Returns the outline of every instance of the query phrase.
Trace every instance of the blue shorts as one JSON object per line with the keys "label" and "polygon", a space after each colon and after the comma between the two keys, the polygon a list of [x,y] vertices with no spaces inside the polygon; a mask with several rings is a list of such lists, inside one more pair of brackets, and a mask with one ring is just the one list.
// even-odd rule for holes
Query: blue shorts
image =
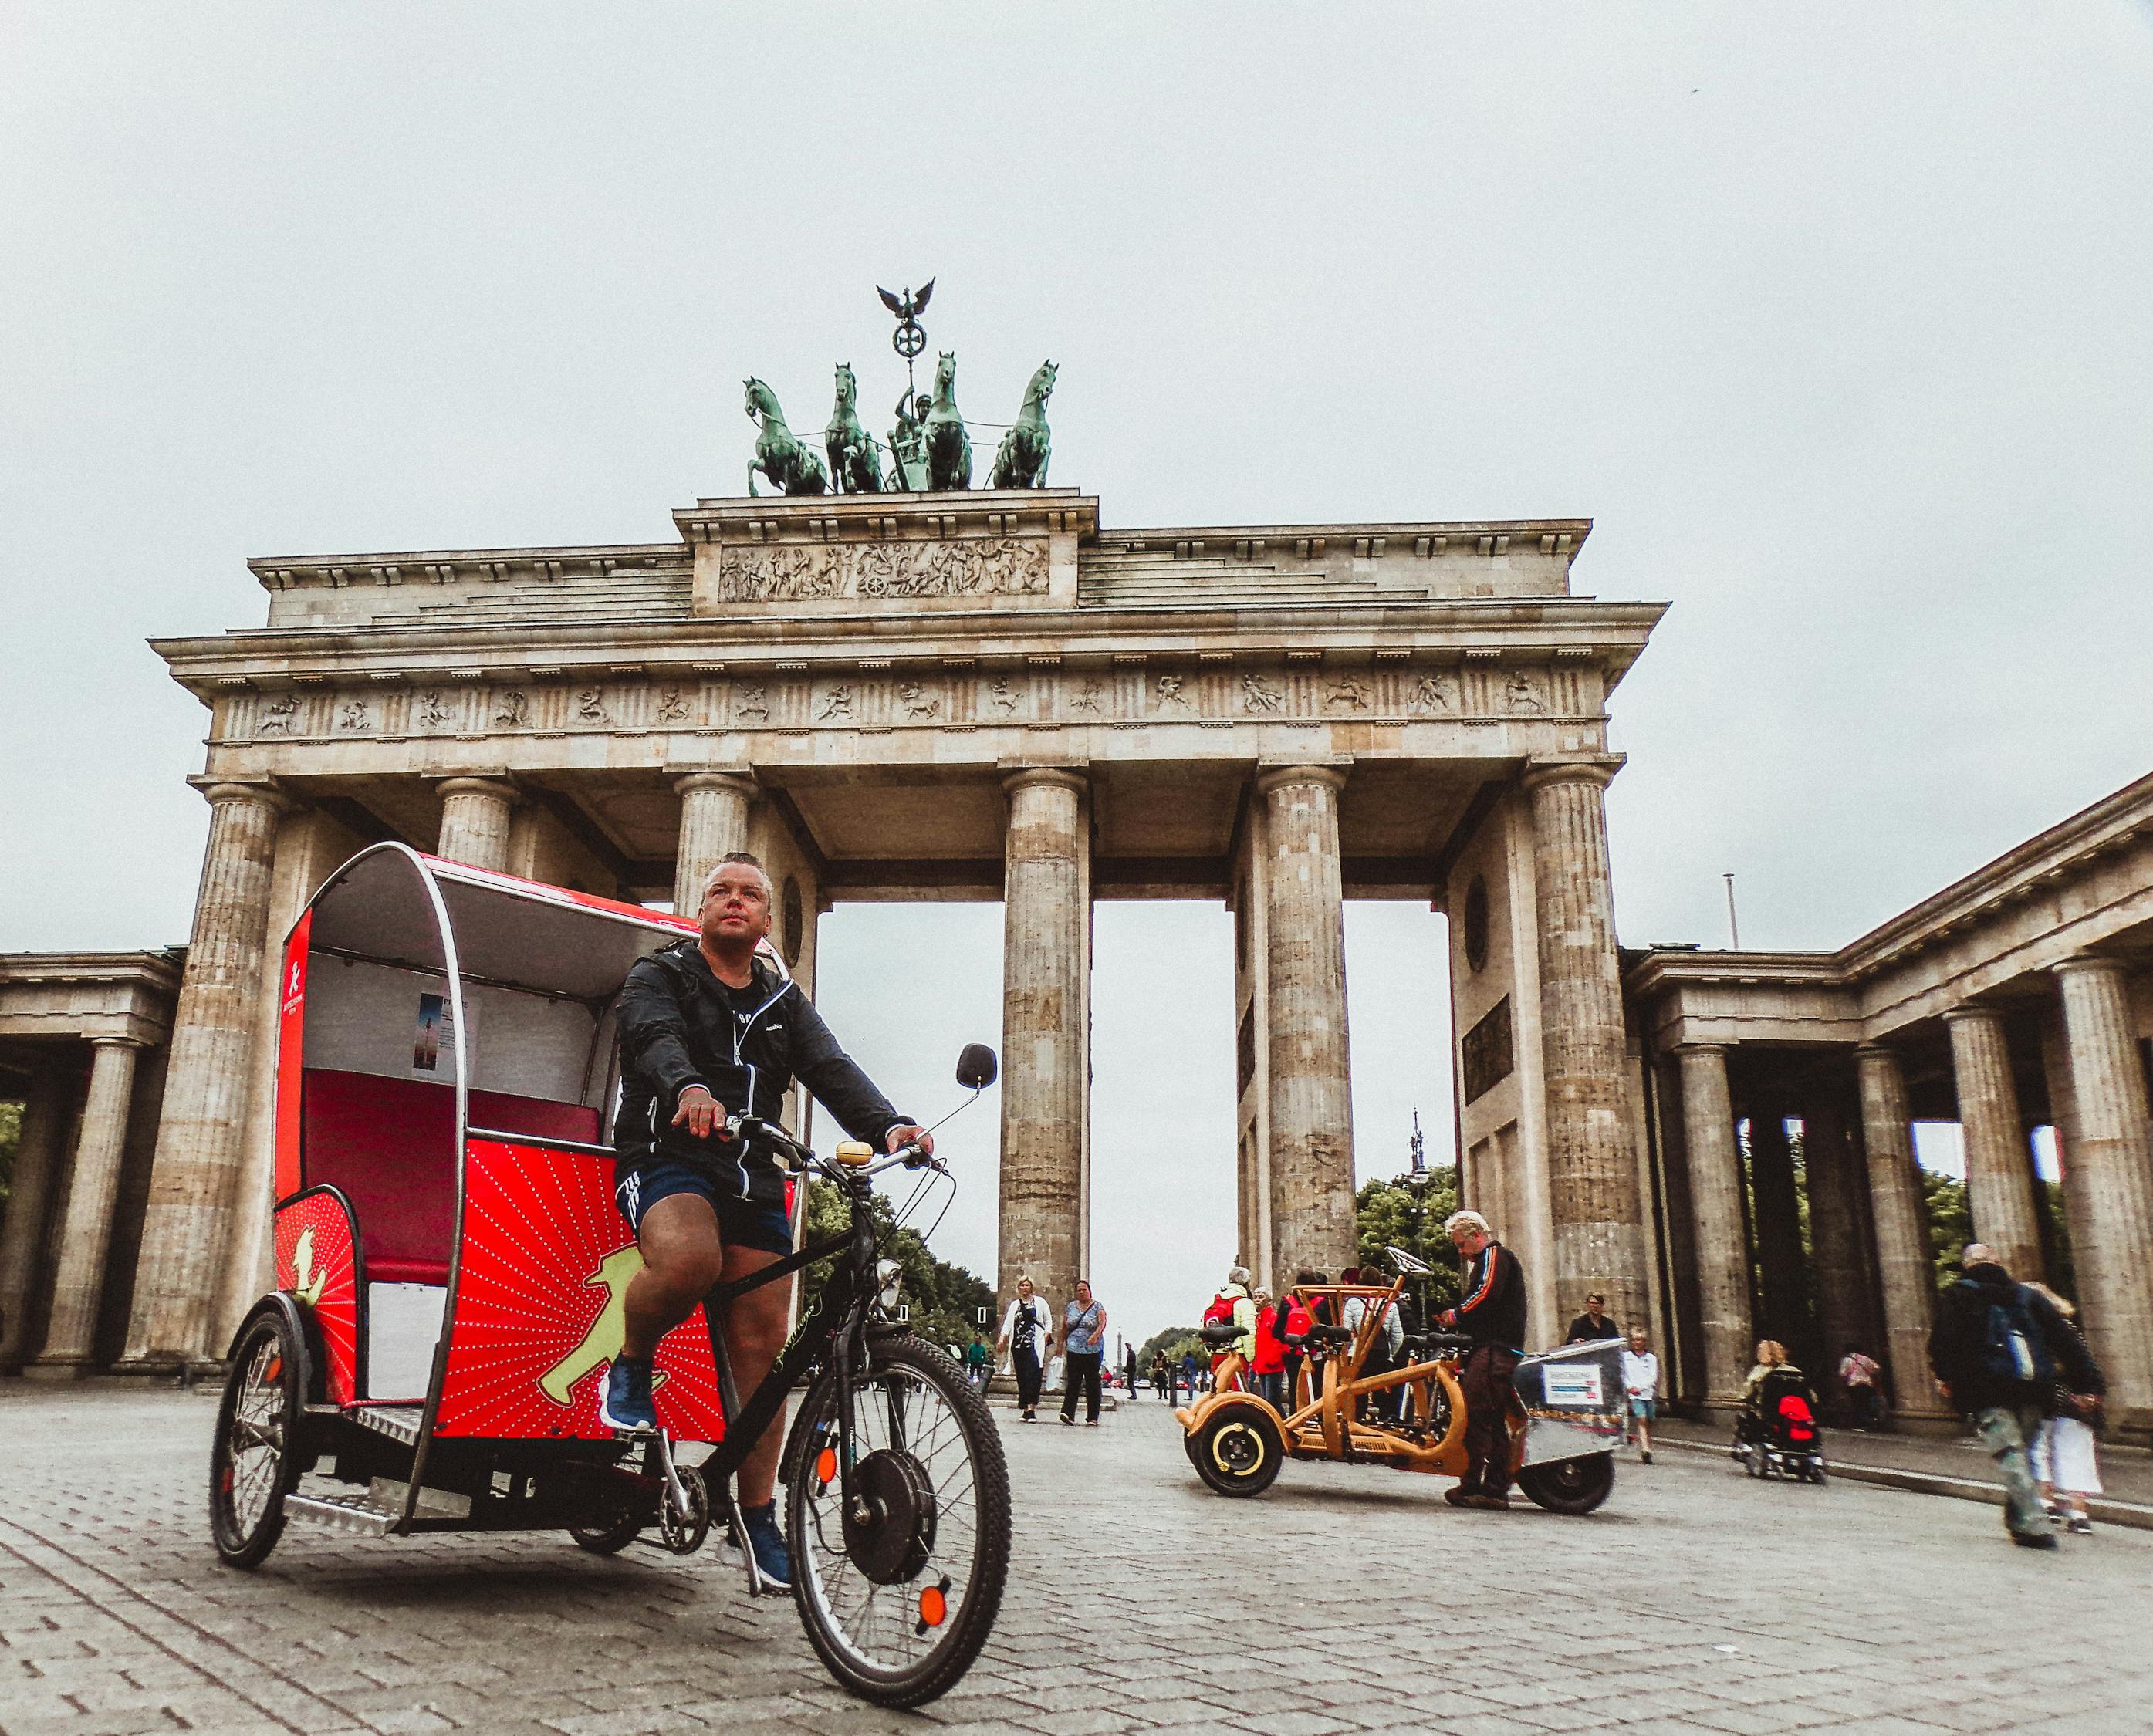
{"label": "blue shorts", "polygon": [[751,1248],[783,1255],[794,1251],[793,1232],[781,1200],[745,1199],[713,1173],[676,1160],[658,1158],[618,1173],[614,1195],[617,1205],[631,1229],[639,1233],[643,1215],[660,1199],[688,1194],[708,1201],[716,1215],[724,1245]]}
{"label": "blue shorts", "polygon": [[1650,1397],[1630,1397],[1627,1401],[1628,1414],[1633,1418],[1649,1421],[1656,1418],[1656,1400]]}

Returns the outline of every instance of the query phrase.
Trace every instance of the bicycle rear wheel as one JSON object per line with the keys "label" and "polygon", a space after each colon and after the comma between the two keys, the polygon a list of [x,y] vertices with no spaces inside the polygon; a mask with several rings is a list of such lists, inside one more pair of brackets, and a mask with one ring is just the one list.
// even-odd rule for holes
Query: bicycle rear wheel
{"label": "bicycle rear wheel", "polygon": [[1011,1536],[1008,1476],[998,1433],[984,1400],[944,1354],[908,1335],[873,1342],[868,1367],[853,1373],[853,1508],[847,1511],[837,1460],[839,1387],[834,1368],[819,1377],[803,1402],[787,1471],[786,1517],[796,1604],[809,1640],[835,1678],[852,1693],[883,1707],[915,1708],[942,1694],[967,1672],[993,1627],[1004,1588]]}

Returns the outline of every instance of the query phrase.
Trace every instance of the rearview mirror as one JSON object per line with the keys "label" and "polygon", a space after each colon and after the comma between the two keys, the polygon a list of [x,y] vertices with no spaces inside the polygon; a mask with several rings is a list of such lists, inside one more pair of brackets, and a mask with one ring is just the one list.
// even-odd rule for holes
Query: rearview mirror
{"label": "rearview mirror", "polygon": [[983,1044],[974,1043],[965,1046],[958,1060],[955,1074],[956,1081],[961,1087],[977,1091],[993,1084],[998,1077],[998,1061],[993,1048]]}

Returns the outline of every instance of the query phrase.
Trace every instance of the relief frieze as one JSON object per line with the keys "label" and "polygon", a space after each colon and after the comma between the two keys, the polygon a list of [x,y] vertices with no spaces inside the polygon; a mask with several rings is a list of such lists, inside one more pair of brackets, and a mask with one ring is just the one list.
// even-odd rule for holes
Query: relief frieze
{"label": "relief frieze", "polygon": [[815,601],[851,597],[876,598],[1045,594],[1049,584],[1047,545],[1042,542],[1003,537],[937,542],[765,547],[728,546],[721,552],[717,589],[720,600],[730,602]]}
{"label": "relief frieze", "polygon": [[234,702],[228,739],[302,741],[364,736],[519,735],[834,729],[968,729],[1000,725],[1285,725],[1533,722],[1593,714],[1580,675],[1565,669],[1384,667],[1343,672],[1319,667],[1054,669],[966,672],[965,666],[886,675],[883,664],[822,672],[804,663],[769,677],[743,670],[723,680],[552,681],[501,686],[479,680],[415,686],[407,694],[269,692]]}

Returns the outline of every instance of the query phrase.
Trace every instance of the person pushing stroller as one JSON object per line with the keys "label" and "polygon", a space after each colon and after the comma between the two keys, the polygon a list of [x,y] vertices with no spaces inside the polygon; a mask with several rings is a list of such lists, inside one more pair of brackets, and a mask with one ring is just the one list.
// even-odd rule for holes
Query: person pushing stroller
{"label": "person pushing stroller", "polygon": [[1756,1345],[1756,1362],[1745,1383],[1742,1411],[1738,1414],[1732,1456],[1753,1476],[1788,1475],[1817,1483],[1824,1481],[1824,1461],[1816,1396],[1806,1377],[1777,1341],[1764,1340]]}

